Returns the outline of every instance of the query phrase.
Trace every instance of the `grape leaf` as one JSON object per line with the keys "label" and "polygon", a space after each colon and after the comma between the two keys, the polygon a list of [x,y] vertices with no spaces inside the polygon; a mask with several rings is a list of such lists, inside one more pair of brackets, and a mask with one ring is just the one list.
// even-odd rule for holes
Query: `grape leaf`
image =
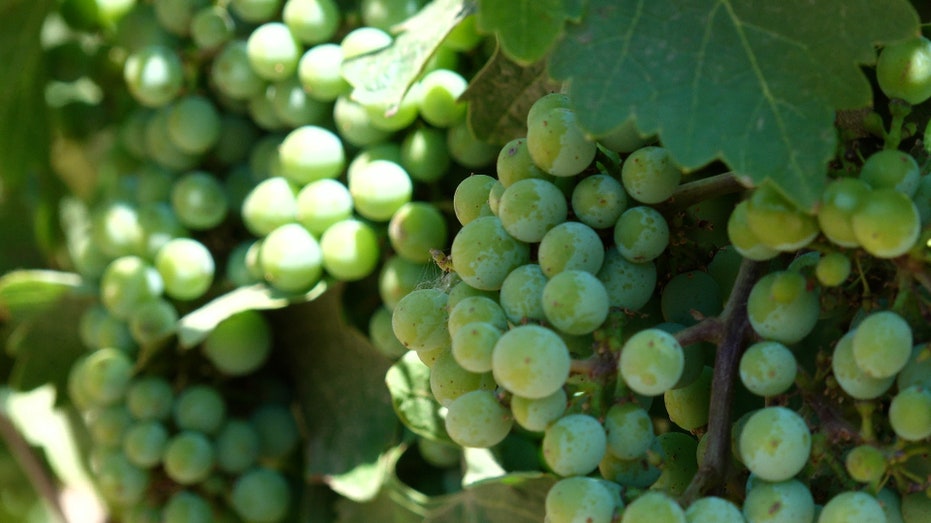
{"label": "grape leaf", "polygon": [[428,61],[447,34],[472,11],[471,3],[463,0],[434,0],[413,17],[401,24],[401,32],[389,46],[374,52],[350,59],[343,64],[342,73],[349,83],[354,87],[351,97],[360,103],[367,105],[383,105],[390,110],[401,102],[404,95],[420,74]]}
{"label": "grape leaf", "polygon": [[833,124],[836,109],[868,106],[872,99],[871,88],[858,66],[875,62],[874,44],[919,34],[918,18],[907,1],[838,0],[769,2],[764,0],[590,0],[583,23],[572,25],[548,58],[549,73],[556,79],[569,81],[569,92],[583,126],[595,136],[610,132],[633,114],[642,132],[659,135],[678,163],[691,170],[722,158],[732,169],[758,183],[769,178],[796,204],[811,210],[825,183],[827,162],[833,154],[836,141]]}
{"label": "grape leaf", "polygon": [[502,145],[513,139],[526,135],[526,115],[533,102],[545,94],[559,90],[559,84],[550,80],[546,72],[546,62],[541,60],[525,67],[511,60],[498,48],[486,64],[474,77],[461,98],[473,102],[468,105],[468,115],[469,125],[478,139],[490,143]]}
{"label": "grape leaf", "polygon": [[430,386],[430,370],[419,358],[415,352],[409,351],[388,370],[385,381],[392,398],[392,404],[398,417],[409,429],[420,436],[439,441],[452,442],[445,430],[444,422],[439,412],[441,406],[433,397]]}
{"label": "grape leaf", "polygon": [[425,519],[425,523],[458,522],[509,523],[538,523],[544,520],[544,506],[546,494],[556,480],[552,476],[539,473],[514,473],[507,475],[475,483],[457,493],[439,498],[431,499],[433,508]]}
{"label": "grape leaf", "polygon": [[51,306],[61,298],[65,293],[76,290],[81,286],[82,280],[77,274],[48,270],[29,270],[23,269],[9,272],[0,277],[0,319],[22,320],[31,315],[42,311]]}
{"label": "grape leaf", "polygon": [[529,65],[543,58],[563,34],[567,18],[578,15],[581,9],[578,3],[565,0],[513,0],[506,2],[498,0],[479,0],[479,6],[476,15],[476,26],[480,31],[496,35],[504,53],[511,59],[520,64]]}

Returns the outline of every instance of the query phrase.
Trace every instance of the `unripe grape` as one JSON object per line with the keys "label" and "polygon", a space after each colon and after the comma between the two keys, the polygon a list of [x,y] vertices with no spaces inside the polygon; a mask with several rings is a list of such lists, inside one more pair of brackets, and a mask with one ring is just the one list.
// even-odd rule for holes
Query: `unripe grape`
{"label": "unripe grape", "polygon": [[597,149],[595,144],[586,137],[578,122],[575,111],[565,107],[557,107],[549,110],[537,110],[528,114],[527,147],[534,164],[547,173],[557,176],[573,176],[580,173],[587,168],[594,158]]}
{"label": "unripe grape", "polygon": [[856,363],[853,352],[853,339],[855,334],[855,330],[847,333],[838,341],[834,349],[831,363],[834,376],[838,384],[847,394],[856,399],[866,400],[877,398],[888,390],[894,381],[895,377],[877,378],[867,375]]}
{"label": "unripe grape", "polygon": [[598,480],[594,478],[576,476],[562,479],[554,484],[547,493],[545,503],[546,520],[552,523],[571,523],[584,521],[588,523],[610,523],[615,507],[614,497],[609,489]]}
{"label": "unripe grape", "polygon": [[493,392],[485,390],[477,390],[461,395],[450,403],[445,420],[445,426],[450,438],[461,446],[468,447],[488,448],[501,442],[507,436],[513,424],[513,419],[509,411],[499,403]]}
{"label": "unripe grape", "polygon": [[684,369],[684,356],[681,346],[674,336],[662,330],[653,328],[643,330],[630,337],[623,347],[619,361],[619,370],[625,382],[633,391],[644,395],[653,396],[661,394],[670,389],[679,379]]}
{"label": "unripe grape", "polygon": [[773,258],[778,255],[779,251],[765,244],[761,240],[750,227],[747,215],[749,200],[742,200],[736,205],[727,221],[727,233],[733,247],[741,256],[754,261],[763,261]]}
{"label": "unripe grape", "polygon": [[511,408],[515,421],[522,427],[531,431],[542,432],[551,424],[563,416],[567,407],[567,396],[564,388],[559,388],[550,395],[539,398],[528,398],[517,395],[511,397]]}
{"label": "unripe grape", "polygon": [[762,396],[772,396],[785,393],[794,382],[797,371],[797,365],[794,355],[785,345],[772,341],[757,342],[748,348],[741,357],[739,365],[739,373],[742,383],[753,393]]}
{"label": "unripe grape", "polygon": [[499,290],[507,275],[514,269],[529,262],[530,252],[529,245],[514,238],[508,234],[498,217],[490,216],[478,218],[468,223],[457,233],[452,242],[451,255],[456,272],[468,285],[483,290]]}
{"label": "unripe grape", "polygon": [[903,151],[891,149],[884,149],[870,155],[863,164],[860,174],[860,179],[864,181],[874,189],[894,189],[911,197],[915,195],[920,177],[920,171],[917,161],[909,154]]}
{"label": "unripe grape", "polygon": [[495,381],[507,390],[517,395],[532,399],[542,398],[551,394],[563,386],[569,375],[570,355],[566,344],[553,330],[537,325],[529,324],[516,327],[503,334],[496,343],[492,355],[492,365]]}
{"label": "unripe grape", "polygon": [[323,272],[323,254],[319,243],[307,230],[295,223],[289,223],[280,226],[269,233],[263,241],[259,253],[260,263],[266,278],[273,287],[285,292],[303,292],[308,290],[319,281]]}
{"label": "unripe grape", "polygon": [[894,189],[878,189],[870,192],[869,196],[854,212],[851,219],[852,229],[857,242],[868,252],[877,258],[894,258],[908,252],[915,244],[919,237],[921,226],[920,216],[915,205],[907,195]]}
{"label": "unripe grape", "polygon": [[656,146],[647,146],[639,149],[630,154],[624,161],[621,167],[621,176],[625,191],[633,198],[641,203],[654,204],[659,203],[669,198],[678,186],[682,175],[681,171],[673,161],[667,149]]}
{"label": "unripe grape", "polygon": [[893,398],[889,408],[889,422],[898,437],[907,441],[919,441],[931,437],[931,390],[916,386],[912,386],[901,391]]}
{"label": "unripe grape", "polygon": [[168,296],[180,300],[193,300],[202,296],[206,293],[213,281],[215,270],[215,264],[212,256],[208,249],[201,243],[195,240],[187,238],[176,238],[166,243],[159,251],[155,259],[155,266],[161,276],[165,286],[165,292]]}
{"label": "unripe grape", "polygon": [[620,523],[638,523],[646,521],[651,521],[667,523],[687,523],[685,512],[677,502],[667,494],[659,491],[649,491],[642,494],[630,503],[623,511]]}
{"label": "unripe grape", "polygon": [[920,35],[919,37],[889,44],[881,50],[876,66],[876,75],[881,89],[889,98],[900,98],[911,104],[919,104],[931,97],[931,41]]}
{"label": "unripe grape", "polygon": [[606,452],[606,434],[604,428],[596,418],[586,414],[570,414],[561,418],[547,428],[541,445],[544,459],[549,467],[557,474],[564,476],[586,475],[596,469]]}
{"label": "unripe grape", "polygon": [[255,29],[249,37],[247,43],[247,53],[250,64],[258,75],[264,79],[271,81],[285,80],[295,72],[302,53],[302,49],[289,29],[284,23],[276,22],[268,22]]}
{"label": "unripe grape", "polygon": [[800,249],[812,241],[818,235],[819,230],[816,218],[803,212],[785,197],[771,184],[765,184],[755,189],[747,201],[746,214],[747,222],[751,230],[762,243],[771,248],[780,251],[792,251]]}
{"label": "unripe grape", "polygon": [[789,344],[798,342],[812,331],[818,319],[820,307],[818,296],[814,290],[809,290],[804,277],[793,271],[781,271],[768,274],[755,283],[748,298],[747,307],[749,320],[754,330],[764,338]]}
{"label": "unripe grape", "polygon": [[851,270],[851,262],[849,257],[841,252],[833,252],[825,255],[820,258],[815,268],[815,275],[818,280],[823,286],[830,287],[834,287],[840,285],[849,277]]}
{"label": "unripe grape", "polygon": [[818,518],[818,523],[845,523],[855,521],[859,523],[886,523],[886,517],[880,504],[875,497],[865,492],[853,491],[845,491],[832,497],[823,507]]}
{"label": "unripe grape", "polygon": [[804,419],[792,410],[784,407],[766,407],[751,415],[740,432],[739,447],[741,459],[751,472],[768,481],[785,481],[796,475],[808,461],[811,448],[811,434]]}
{"label": "unripe grape", "polygon": [[619,252],[627,259],[635,263],[642,263],[651,261],[660,256],[665,250],[669,243],[670,233],[668,224],[664,216],[651,207],[643,206],[636,206],[628,209],[622,213],[614,227],[614,241]]}
{"label": "unripe grape", "polygon": [[874,483],[879,481],[885,473],[887,465],[885,456],[882,451],[871,445],[863,444],[851,449],[845,458],[845,466],[847,471],[854,480],[863,483]]}

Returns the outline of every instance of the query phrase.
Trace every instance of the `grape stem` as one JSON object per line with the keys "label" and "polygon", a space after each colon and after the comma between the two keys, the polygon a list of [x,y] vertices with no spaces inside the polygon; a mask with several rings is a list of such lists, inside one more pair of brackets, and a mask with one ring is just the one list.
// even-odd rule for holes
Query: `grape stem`
{"label": "grape stem", "polygon": [[731,407],[737,370],[749,327],[746,306],[748,295],[760,272],[759,263],[744,259],[741,265],[731,293],[722,313],[718,317],[706,319],[694,326],[679,332],[676,337],[682,343],[701,340],[712,340],[719,343],[714,366],[707,430],[708,444],[702,464],[679,500],[685,507],[709,492],[720,489],[730,462],[730,447]]}
{"label": "grape stem", "polygon": [[45,500],[49,508],[60,521],[67,523],[71,521],[64,512],[58,490],[50,474],[36,453],[20,433],[6,414],[0,411],[0,437],[18,464],[37,494]]}
{"label": "grape stem", "polygon": [[740,192],[748,188],[741,181],[734,172],[730,171],[679,185],[670,198],[655,207],[663,214],[683,210],[697,203],[720,196]]}

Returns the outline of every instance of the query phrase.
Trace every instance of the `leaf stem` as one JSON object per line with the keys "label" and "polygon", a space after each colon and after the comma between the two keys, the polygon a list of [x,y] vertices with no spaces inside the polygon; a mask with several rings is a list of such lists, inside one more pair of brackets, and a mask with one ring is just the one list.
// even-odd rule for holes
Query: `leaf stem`
{"label": "leaf stem", "polygon": [[661,213],[667,213],[685,209],[695,204],[712,198],[742,191],[748,188],[739,180],[734,172],[730,171],[689,182],[680,185],[670,198],[656,206]]}
{"label": "leaf stem", "polygon": [[50,474],[36,453],[20,433],[9,418],[4,412],[0,412],[0,437],[6,445],[38,495],[45,500],[49,508],[59,520],[65,523],[71,523],[62,507],[58,490]]}

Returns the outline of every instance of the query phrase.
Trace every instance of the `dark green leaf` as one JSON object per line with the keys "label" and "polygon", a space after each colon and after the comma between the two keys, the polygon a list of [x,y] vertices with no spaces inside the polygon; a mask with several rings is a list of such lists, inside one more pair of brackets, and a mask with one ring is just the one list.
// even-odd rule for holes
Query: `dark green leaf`
{"label": "dark green leaf", "polygon": [[538,523],[544,520],[546,494],[551,486],[556,480],[553,476],[536,473],[516,473],[472,484],[460,492],[432,500],[433,509],[424,521],[428,523],[454,522],[469,523]]}
{"label": "dark green leaf", "polygon": [[344,63],[342,71],[348,82],[353,85],[352,98],[363,104],[383,105],[387,110],[398,105],[407,91],[421,73],[425,65],[445,37],[471,10],[470,3],[463,0],[434,0],[413,17],[401,25],[402,33],[396,37],[391,45],[378,51],[348,60]]}
{"label": "dark green leaf", "polygon": [[0,319],[9,318],[15,321],[22,320],[55,304],[65,293],[75,290],[81,286],[82,280],[78,274],[47,270],[18,270],[4,274],[0,279]]}
{"label": "dark green leaf", "polygon": [[377,522],[404,523],[423,523],[429,511],[426,505],[430,502],[427,497],[394,478],[387,483],[373,500],[363,503],[354,502],[347,499],[341,499],[336,504],[338,516],[337,523],[368,523]]}
{"label": "dark green leaf", "polygon": [[471,101],[468,111],[469,124],[478,139],[487,142],[502,145],[513,139],[526,135],[526,115],[533,102],[545,94],[559,90],[559,85],[548,78],[544,60],[527,66],[521,65],[507,58],[499,49],[497,49],[489,61],[475,76],[462,96],[463,100]]}
{"label": "dark green leaf", "polygon": [[484,32],[496,34],[505,55],[517,62],[526,65],[536,62],[544,57],[563,34],[566,21],[569,16],[577,16],[579,9],[575,3],[564,0],[513,0],[506,2],[498,0],[480,0],[476,21],[478,29]]}
{"label": "dark green leaf", "polygon": [[445,430],[445,424],[439,412],[441,406],[433,397],[430,386],[430,370],[419,358],[415,352],[411,351],[406,354],[389,369],[385,378],[391,397],[394,410],[403,423],[414,433],[427,438],[441,441],[452,442]]}
{"label": "dark green leaf", "polygon": [[918,34],[918,18],[907,1],[835,0],[740,1],[694,0],[590,0],[583,23],[571,27],[548,59],[550,75],[567,82],[582,125],[595,136],[606,134],[633,115],[643,133],[657,133],[679,163],[690,170],[719,158],[736,171],[759,183],[769,177],[798,205],[811,209],[819,197],[826,177],[826,164],[834,152],[836,138],[832,127],[836,109],[868,106],[872,99],[870,87],[858,66],[875,62],[874,44]]}

